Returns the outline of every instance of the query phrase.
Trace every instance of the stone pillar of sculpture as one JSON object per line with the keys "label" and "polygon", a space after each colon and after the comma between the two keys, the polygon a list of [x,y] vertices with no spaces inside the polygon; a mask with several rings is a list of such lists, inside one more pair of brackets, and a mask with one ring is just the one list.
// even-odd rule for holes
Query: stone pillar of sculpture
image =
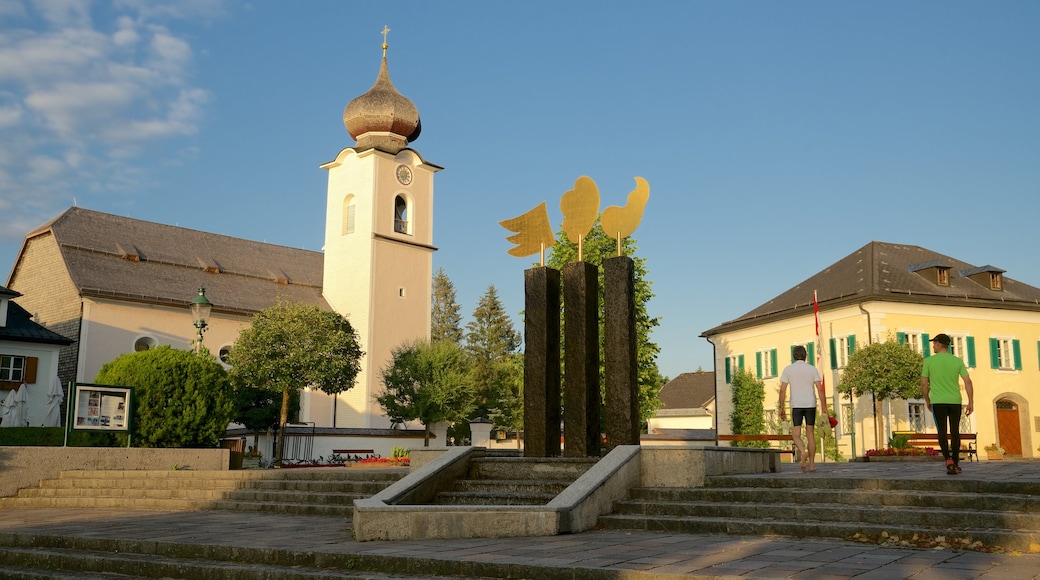
{"label": "stone pillar of sculpture", "polygon": [[524,330],[525,342],[524,365],[524,456],[529,457],[551,457],[560,455],[560,401],[560,271],[545,267],[538,267],[525,270],[525,312]]}
{"label": "stone pillar of sculpture", "polygon": [[631,258],[623,256],[604,259],[604,343],[607,451],[619,445],[639,445],[639,391],[637,365],[637,351],[634,262]]}
{"label": "stone pillar of sculpture", "polygon": [[564,455],[568,457],[599,457],[601,449],[600,419],[599,344],[598,293],[598,270],[595,265],[584,262],[572,262],[563,267],[564,319]]}

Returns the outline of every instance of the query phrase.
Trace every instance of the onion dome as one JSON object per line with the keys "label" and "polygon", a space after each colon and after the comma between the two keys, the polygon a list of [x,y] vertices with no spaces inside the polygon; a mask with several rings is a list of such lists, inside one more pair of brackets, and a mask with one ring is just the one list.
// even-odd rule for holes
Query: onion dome
{"label": "onion dome", "polygon": [[375,149],[395,154],[417,139],[421,131],[421,124],[418,112],[413,102],[399,93],[393,85],[389,77],[386,52],[388,46],[384,38],[382,63],[378,76],[373,86],[365,93],[352,100],[345,108],[343,117],[346,130],[356,142],[355,148],[359,150]]}

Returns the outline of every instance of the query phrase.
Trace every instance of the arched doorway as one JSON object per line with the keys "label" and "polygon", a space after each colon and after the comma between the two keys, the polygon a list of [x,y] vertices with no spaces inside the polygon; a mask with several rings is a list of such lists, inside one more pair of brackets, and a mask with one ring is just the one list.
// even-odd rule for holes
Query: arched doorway
{"label": "arched doorway", "polygon": [[1016,402],[1006,399],[1002,399],[996,402],[997,428],[998,440],[1007,455],[1022,456],[1021,430],[1019,408]]}

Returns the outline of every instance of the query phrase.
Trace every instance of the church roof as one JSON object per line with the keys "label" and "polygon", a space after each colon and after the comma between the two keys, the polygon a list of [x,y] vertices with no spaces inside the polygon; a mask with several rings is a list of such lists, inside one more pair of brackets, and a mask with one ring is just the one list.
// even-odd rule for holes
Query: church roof
{"label": "church roof", "polygon": [[0,285],[0,298],[8,301],[8,311],[5,325],[0,325],[0,341],[39,343],[62,345],[70,345],[73,341],[42,326],[31,319],[31,315],[22,307],[9,299],[19,297],[21,294]]}
{"label": "church roof", "polygon": [[664,385],[659,392],[659,399],[662,404],[662,408],[670,410],[704,408],[708,406],[715,397],[715,377],[713,372],[698,371],[694,372],[682,373]]}
{"label": "church roof", "polygon": [[344,124],[348,132],[356,141],[355,150],[377,149],[393,154],[397,153],[419,137],[421,130],[421,123],[417,109],[413,102],[399,93],[390,80],[386,55],[387,45],[384,41],[381,66],[376,81],[368,91],[352,100],[345,108],[343,116]]}
{"label": "church roof", "polygon": [[[741,316],[701,333],[706,337],[729,331],[799,316],[812,312],[812,300],[814,290],[821,310],[874,300],[923,304],[949,305],[1020,310],[1040,311],[1040,289],[1003,276],[1003,270],[989,265],[979,268],[962,261],[919,246],[872,241],[864,246],[790,289]],[[1001,274],[1001,289],[992,289],[976,276],[979,272]],[[937,284],[934,274],[938,270],[945,271],[947,284]]]}
{"label": "church roof", "polygon": [[26,245],[34,237],[50,234],[54,237],[71,280],[82,296],[127,300],[146,303],[186,306],[202,285],[216,312],[250,315],[274,304],[282,297],[293,301],[331,309],[322,296],[323,254],[108,214],[74,206],[26,236]]}

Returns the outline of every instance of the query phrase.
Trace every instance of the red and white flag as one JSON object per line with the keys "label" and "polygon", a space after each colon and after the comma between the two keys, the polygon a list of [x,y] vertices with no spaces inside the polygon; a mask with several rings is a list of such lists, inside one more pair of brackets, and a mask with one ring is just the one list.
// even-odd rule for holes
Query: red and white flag
{"label": "red and white flag", "polygon": [[[819,309],[816,291],[814,289],[813,298],[813,305],[815,321],[816,343],[816,356],[815,365],[818,370],[822,368],[823,352],[824,352],[819,315]],[[821,382],[824,388],[824,393],[826,393],[826,386],[824,373],[821,372]]]}

